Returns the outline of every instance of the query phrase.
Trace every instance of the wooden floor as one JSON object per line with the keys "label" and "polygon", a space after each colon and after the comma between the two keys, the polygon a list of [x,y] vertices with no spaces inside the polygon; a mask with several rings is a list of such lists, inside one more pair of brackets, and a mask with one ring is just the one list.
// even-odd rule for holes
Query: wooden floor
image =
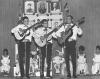
{"label": "wooden floor", "polygon": [[[100,79],[100,76],[80,76],[77,78],[75,78],[76,79]],[[19,77],[0,77],[0,79],[19,79]],[[67,77],[63,77],[63,78],[59,76],[57,78],[57,76],[52,79],[67,79]],[[29,79],[40,79],[40,77],[32,77]],[[26,79],[28,78],[23,78]],[[75,79],[73,78],[70,79]]]}

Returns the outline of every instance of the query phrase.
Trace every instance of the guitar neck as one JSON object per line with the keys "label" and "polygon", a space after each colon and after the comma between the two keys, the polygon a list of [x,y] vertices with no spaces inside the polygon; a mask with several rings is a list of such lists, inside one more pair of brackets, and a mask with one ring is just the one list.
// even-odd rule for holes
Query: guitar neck
{"label": "guitar neck", "polygon": [[[57,30],[57,26],[56,28],[55,28],[50,32],[46,35],[48,36],[53,33],[53,32]],[[60,27],[65,23],[61,23],[58,27]]]}
{"label": "guitar neck", "polygon": [[75,23],[72,27],[67,30],[68,33],[75,25]]}
{"label": "guitar neck", "polygon": [[46,35],[48,36],[53,33],[56,29],[53,30]]}
{"label": "guitar neck", "polygon": [[33,27],[39,23],[37,23],[27,28],[26,31],[32,28],[32,27],[36,28],[37,27]]}

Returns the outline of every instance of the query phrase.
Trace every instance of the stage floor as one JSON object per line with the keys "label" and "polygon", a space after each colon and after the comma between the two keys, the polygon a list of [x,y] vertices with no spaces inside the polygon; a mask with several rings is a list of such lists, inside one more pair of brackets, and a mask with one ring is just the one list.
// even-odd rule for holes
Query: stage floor
{"label": "stage floor", "polygon": [[[77,78],[75,78],[76,79],[100,79],[100,76],[80,76]],[[0,79],[19,79],[19,77],[0,77]],[[67,77],[63,77],[63,78],[59,76],[57,78],[57,76],[52,79],[67,79]],[[40,77],[32,77],[29,79],[40,79]],[[73,78],[70,79],[75,79]],[[26,77],[25,79],[27,79]],[[48,79],[50,79],[49,77]]]}

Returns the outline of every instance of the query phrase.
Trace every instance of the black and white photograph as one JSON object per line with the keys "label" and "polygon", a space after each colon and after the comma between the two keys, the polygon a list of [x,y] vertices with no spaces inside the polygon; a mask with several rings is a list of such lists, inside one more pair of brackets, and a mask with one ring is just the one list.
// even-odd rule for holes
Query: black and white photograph
{"label": "black and white photograph", "polygon": [[37,6],[37,10],[38,14],[46,14],[48,10],[48,6],[46,1],[38,1]]}
{"label": "black and white photograph", "polygon": [[33,14],[35,10],[35,6],[34,1],[26,1],[25,3],[25,7],[24,11],[25,9],[25,14]]}
{"label": "black and white photograph", "polygon": [[100,0],[0,0],[0,79],[100,79]]}
{"label": "black and white photograph", "polygon": [[56,14],[54,13],[59,14],[61,11],[61,6],[60,2],[51,2],[50,7],[50,11],[52,14]]}
{"label": "black and white photograph", "polygon": [[51,23],[52,21],[52,29],[57,28],[63,21],[59,19],[52,19]]}

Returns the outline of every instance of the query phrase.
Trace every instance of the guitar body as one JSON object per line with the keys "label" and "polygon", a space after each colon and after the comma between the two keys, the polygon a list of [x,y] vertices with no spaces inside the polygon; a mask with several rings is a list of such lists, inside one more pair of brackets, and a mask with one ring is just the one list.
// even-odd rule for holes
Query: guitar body
{"label": "guitar body", "polygon": [[14,33],[16,39],[18,40],[22,40],[26,37],[24,36],[28,36],[29,32],[29,30],[33,27],[35,29],[41,25],[41,22],[37,22],[37,23],[31,26],[26,28],[27,27],[23,28],[19,28],[19,30],[18,31]]}
{"label": "guitar body", "polygon": [[[45,33],[46,35],[45,31],[42,35],[37,35],[41,37],[35,37],[35,41],[38,46],[43,47],[46,43],[46,38],[43,40],[39,39],[42,37],[45,37]],[[52,37],[52,35],[49,35],[47,38],[47,40],[50,40]]]}
{"label": "guitar body", "polygon": [[21,35],[20,37],[19,32],[15,32],[14,34],[17,40],[21,40],[24,39],[25,35],[24,33],[22,37]]}
{"label": "guitar body", "polygon": [[59,43],[59,44],[63,44],[65,41],[65,40],[69,38],[72,34],[71,29],[67,34],[63,34],[62,36],[57,38]]}
{"label": "guitar body", "polygon": [[[75,25],[75,23],[72,27],[71,25],[71,28],[67,29],[64,33],[61,33],[61,37],[59,37],[57,38],[60,45],[61,44],[65,42],[65,41],[69,39],[72,35],[73,34],[72,29]],[[80,25],[84,23],[85,21],[84,22],[85,17],[83,17],[77,21],[76,24],[76,25]]]}

